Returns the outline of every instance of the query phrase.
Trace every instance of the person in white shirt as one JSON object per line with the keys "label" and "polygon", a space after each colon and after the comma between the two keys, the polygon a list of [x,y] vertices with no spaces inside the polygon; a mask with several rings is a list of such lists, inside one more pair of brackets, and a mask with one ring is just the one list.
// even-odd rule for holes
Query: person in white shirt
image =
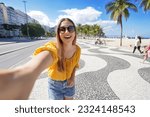
{"label": "person in white shirt", "polygon": [[133,54],[137,48],[142,55],[142,51],[140,50],[141,46],[141,38],[142,37],[138,36],[135,42],[134,49],[133,50]]}

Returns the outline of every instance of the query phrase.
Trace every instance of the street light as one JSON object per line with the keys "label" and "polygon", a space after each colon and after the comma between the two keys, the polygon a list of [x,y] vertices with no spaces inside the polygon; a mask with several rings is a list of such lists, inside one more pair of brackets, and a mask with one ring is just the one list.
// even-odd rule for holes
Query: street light
{"label": "street light", "polygon": [[26,17],[26,22],[27,32],[27,36],[30,37],[29,34],[28,21],[28,16],[26,10],[26,2],[28,1],[23,0],[25,1],[21,1],[25,4],[24,5]]}

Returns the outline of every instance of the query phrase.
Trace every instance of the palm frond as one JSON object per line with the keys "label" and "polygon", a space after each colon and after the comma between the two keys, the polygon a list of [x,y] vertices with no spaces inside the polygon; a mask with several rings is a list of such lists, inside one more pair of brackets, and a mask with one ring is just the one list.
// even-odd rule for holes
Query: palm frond
{"label": "palm frond", "polygon": [[130,3],[125,4],[129,7],[126,8],[130,8],[129,9],[134,11],[137,12],[139,10],[137,8],[134,4]]}
{"label": "palm frond", "polygon": [[146,11],[150,10],[150,0],[142,0],[141,5],[140,3],[140,7],[143,7],[144,11]]}
{"label": "palm frond", "polygon": [[125,9],[123,14],[121,14],[125,17],[126,21],[127,21],[127,20],[130,15],[128,9]]}

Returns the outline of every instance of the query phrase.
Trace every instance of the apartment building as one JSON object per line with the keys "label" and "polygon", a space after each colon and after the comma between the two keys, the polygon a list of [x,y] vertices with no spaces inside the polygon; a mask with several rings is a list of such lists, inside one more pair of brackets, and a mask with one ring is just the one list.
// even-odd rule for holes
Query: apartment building
{"label": "apartment building", "polygon": [[4,29],[4,25],[8,23],[7,10],[7,8],[4,3],[0,3],[0,7],[1,15],[3,17],[0,18],[1,20],[0,24],[1,22],[0,26],[1,24],[0,32],[0,36],[2,36],[2,37],[7,35],[7,31]]}
{"label": "apartment building", "polygon": [[3,13],[1,7],[0,10],[0,24],[3,24]]}
{"label": "apartment building", "polygon": [[7,7],[7,11],[8,21],[7,23],[10,25],[17,25],[17,23],[16,20],[17,22],[16,18],[17,20],[15,9],[12,7]]}
{"label": "apartment building", "polygon": [[2,33],[3,25],[2,27],[3,21],[3,13],[1,7],[0,10],[0,37],[1,35],[3,32]]}
{"label": "apartment building", "polygon": [[9,6],[5,6],[5,4],[4,3],[0,3],[0,37],[8,37],[21,36],[22,34],[20,28],[22,27],[20,26],[28,22],[29,23],[37,23],[39,22],[29,16],[23,12],[19,10],[15,10],[14,8]]}
{"label": "apartment building", "polygon": [[16,12],[16,21],[18,25],[21,25],[26,23],[26,14],[23,12],[19,10],[14,11]]}

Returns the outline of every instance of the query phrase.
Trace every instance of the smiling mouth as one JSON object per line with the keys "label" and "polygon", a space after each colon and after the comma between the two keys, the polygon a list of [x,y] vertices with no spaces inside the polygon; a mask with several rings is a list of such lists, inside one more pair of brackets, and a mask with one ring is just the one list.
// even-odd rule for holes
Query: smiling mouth
{"label": "smiling mouth", "polygon": [[68,39],[72,38],[70,37],[72,36],[66,36],[63,38]]}

